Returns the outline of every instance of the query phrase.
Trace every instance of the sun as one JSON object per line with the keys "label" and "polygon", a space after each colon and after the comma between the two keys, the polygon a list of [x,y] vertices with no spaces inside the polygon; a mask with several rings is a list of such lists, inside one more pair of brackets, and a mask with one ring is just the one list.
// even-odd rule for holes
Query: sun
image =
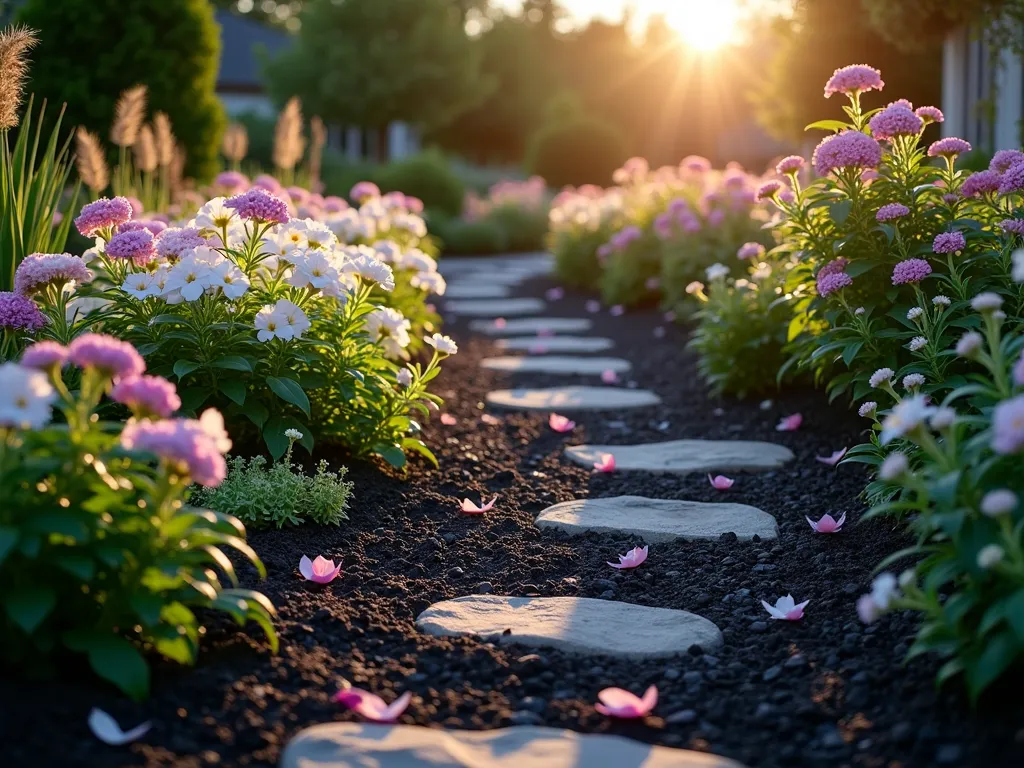
{"label": "sun", "polygon": [[646,8],[653,14],[662,14],[668,24],[688,46],[694,49],[707,52],[716,50],[728,44],[736,39],[741,16],[741,11],[735,0],[646,0],[642,7]]}

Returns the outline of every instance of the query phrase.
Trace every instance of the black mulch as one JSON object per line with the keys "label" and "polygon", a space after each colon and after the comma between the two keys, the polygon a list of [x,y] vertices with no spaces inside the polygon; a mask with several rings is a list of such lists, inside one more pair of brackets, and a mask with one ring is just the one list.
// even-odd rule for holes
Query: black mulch
{"label": "black mulch", "polygon": [[[902,661],[915,628],[912,616],[893,616],[867,628],[856,619],[853,602],[867,587],[874,564],[908,541],[890,522],[858,524],[864,475],[857,467],[828,468],[814,458],[855,443],[864,424],[843,405],[829,406],[821,392],[790,392],[763,409],[759,402],[709,401],[680,327],[654,338],[661,316],[653,312],[595,316],[594,334],[616,339],[614,352],[635,364],[629,380],[661,394],[660,408],[584,416],[573,435],[557,435],[546,427],[546,415],[508,414],[495,426],[480,422],[485,392],[510,382],[509,377],[479,370],[477,362],[495,349],[461,322],[448,325],[462,346],[437,385],[458,425],[428,424],[425,435],[441,461],[440,473],[417,463],[405,478],[363,462],[350,465],[357,492],[349,521],[343,526],[253,533],[250,538],[271,574],[259,587],[279,606],[282,647],[277,656],[224,621],[214,622],[195,669],[157,664],[152,699],[135,705],[76,669],[53,681],[14,680],[9,669],[0,683],[0,753],[11,766],[214,765],[274,765],[288,739],[304,726],[354,718],[329,700],[343,678],[391,698],[407,689],[416,695],[401,722],[450,728],[494,728],[518,724],[541,724],[589,732],[614,732],[652,743],[717,752],[754,767],[1024,766],[1024,716],[1019,675],[993,691],[974,712],[956,687],[934,690],[934,660]],[[696,611],[723,630],[726,646],[712,656],[697,652],[667,660],[641,662],[424,636],[414,631],[415,616],[434,601],[486,591],[510,595],[578,595]],[[649,561],[636,571],[619,573],[604,563],[640,542],[624,535],[590,535],[574,539],[533,528],[532,518],[548,505],[590,494],[736,501],[757,506],[775,515],[782,531],[777,542],[676,543],[651,546]],[[585,442],[633,443],[685,437],[771,440],[790,446],[797,459],[778,472],[741,476],[728,494],[712,490],[704,476],[594,475],[559,458],[563,444]],[[640,723],[615,723],[597,714],[592,705],[600,688],[617,684],[639,693],[652,682],[661,692],[655,715]],[[127,727],[151,717],[156,725],[140,742],[118,749],[101,745],[89,733],[85,720],[92,705],[106,709]],[[345,576],[324,589],[307,584],[295,574],[301,554],[342,558]],[[810,602],[803,622],[772,622],[759,603],[788,593]],[[814,535],[803,518],[848,512],[848,526],[837,536]],[[496,510],[480,519],[459,514],[458,500],[500,493]],[[572,295],[549,305],[551,315],[584,316],[584,297]],[[805,419],[798,433],[776,433],[779,418],[799,410]],[[517,295],[541,295],[551,283],[540,279],[524,286]],[[565,379],[532,378],[530,384],[570,383]]]}

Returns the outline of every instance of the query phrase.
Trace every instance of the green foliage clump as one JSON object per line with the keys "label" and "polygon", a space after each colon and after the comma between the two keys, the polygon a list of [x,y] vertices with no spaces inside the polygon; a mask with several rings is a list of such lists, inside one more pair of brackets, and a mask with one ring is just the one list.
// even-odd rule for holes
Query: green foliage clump
{"label": "green foliage clump", "polygon": [[614,125],[592,117],[578,116],[551,120],[539,129],[530,140],[527,152],[526,164],[528,172],[543,177],[551,187],[557,188],[568,185],[603,184],[629,155],[627,143],[623,135]]}
{"label": "green foliage clump", "polygon": [[548,229],[548,208],[545,206],[533,209],[513,204],[497,205],[486,218],[494,222],[505,234],[507,239],[506,250],[513,252],[521,252],[542,250],[544,246],[544,239]]}
{"label": "green foliage clump", "polygon": [[150,110],[167,113],[188,155],[188,172],[198,178],[210,178],[217,170],[217,152],[226,120],[215,89],[221,47],[219,30],[209,0],[135,0],[127,4],[119,0],[26,0],[18,18],[39,32],[40,44],[34,55],[34,64],[28,90],[57,104],[67,103],[66,125],[79,125],[105,136],[119,93],[140,83],[148,87]]}
{"label": "green foliage clump", "polygon": [[441,240],[443,253],[451,255],[480,255],[505,252],[508,247],[507,233],[497,222],[488,218],[472,221],[441,216],[430,218],[429,225]]}
{"label": "green foliage clump", "polygon": [[314,475],[310,476],[290,462],[290,449],[286,456],[267,469],[264,456],[257,456],[247,461],[243,456],[230,459],[227,479],[217,488],[197,488],[195,498],[202,504],[222,513],[233,515],[249,525],[258,528],[275,527],[279,528],[311,522],[322,525],[337,525],[348,517],[346,512],[353,484],[344,480],[348,469],[342,467],[338,473],[330,472],[326,460],[321,460]]}
{"label": "green foliage clump", "polygon": [[383,193],[395,191],[421,199],[427,209],[439,211],[451,216],[457,216],[461,213],[466,191],[464,184],[441,153],[434,151],[426,151],[381,167],[374,173],[374,179]]}

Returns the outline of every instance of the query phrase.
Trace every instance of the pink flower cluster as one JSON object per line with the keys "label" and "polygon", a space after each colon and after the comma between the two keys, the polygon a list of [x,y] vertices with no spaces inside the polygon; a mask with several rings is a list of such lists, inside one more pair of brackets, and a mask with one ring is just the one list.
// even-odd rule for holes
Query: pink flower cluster
{"label": "pink flower cluster", "polygon": [[618,232],[609,240],[610,250],[620,252],[625,250],[634,242],[640,239],[643,235],[643,231],[638,227],[634,225],[629,225]]}
{"label": "pink flower cluster", "polygon": [[879,223],[898,219],[909,214],[911,209],[900,203],[891,203],[883,206],[876,212],[876,219]]}
{"label": "pink flower cluster", "polygon": [[924,129],[924,121],[909,107],[899,103],[893,103],[872,117],[868,124],[875,139],[890,140],[900,136],[913,136],[918,134]]}
{"label": "pink flower cluster", "polygon": [[131,260],[136,266],[144,267],[157,257],[154,236],[146,229],[121,231],[112,237],[106,245],[105,250],[106,254],[109,258]]}
{"label": "pink flower cluster", "polygon": [[936,123],[944,123],[944,115],[939,108],[932,106],[923,106],[915,110],[915,114],[921,118],[925,123],[926,125],[933,122]]}
{"label": "pink flower cluster", "polygon": [[46,254],[36,253],[25,257],[19,265],[15,273],[15,292],[27,296],[44,289],[51,284],[61,286],[71,281],[82,283],[90,281],[94,274],[87,268],[82,258],[67,254]]}
{"label": "pink flower cluster", "polygon": [[375,198],[379,197],[381,193],[379,187],[374,183],[367,181],[362,181],[355,184],[352,188],[349,194],[350,199],[358,202],[362,202],[367,199]]}
{"label": "pink flower cluster", "polygon": [[40,341],[26,348],[22,355],[21,364],[26,367],[45,371],[56,367],[61,368],[66,364],[68,357],[68,349],[59,343],[54,341]]}
{"label": "pink flower cluster", "polygon": [[214,186],[233,192],[244,190],[249,187],[250,182],[247,176],[237,171],[229,170],[217,175],[214,180]]}
{"label": "pink flower cluster", "polygon": [[19,293],[0,291],[0,328],[18,330],[23,330],[32,332],[40,329],[47,324],[47,320],[33,300]]}
{"label": "pink flower cluster", "polygon": [[680,169],[694,173],[702,173],[709,172],[712,168],[712,164],[708,159],[701,156],[691,155],[684,158],[680,164]]}
{"label": "pink flower cluster", "polygon": [[759,260],[764,257],[766,250],[762,244],[755,242],[749,242],[744,244],[738,249],[737,258],[742,260],[755,259]]}
{"label": "pink flower cluster", "polygon": [[966,249],[966,240],[964,235],[960,232],[955,231],[953,232],[947,232],[938,234],[934,239],[933,244],[933,251],[938,254],[949,254]]}
{"label": "pink flower cluster", "polygon": [[142,357],[131,344],[106,335],[91,333],[87,333],[76,338],[68,346],[68,357],[71,362],[82,368],[95,368],[107,376],[114,378],[140,376],[145,370],[145,363]]}
{"label": "pink flower cluster", "polygon": [[163,377],[155,376],[132,376],[119,379],[114,385],[111,391],[111,399],[130,407],[137,417],[168,417],[181,407],[181,401],[177,394],[175,385]]}
{"label": "pink flower cluster", "polygon": [[850,65],[836,70],[825,85],[824,93],[825,99],[836,93],[851,94],[857,94],[873,90],[883,90],[884,82],[881,78],[880,71],[867,65]]}
{"label": "pink flower cluster", "polygon": [[255,187],[245,193],[229,198],[225,201],[225,206],[236,210],[240,218],[259,222],[283,224],[288,222],[290,218],[287,203],[270,192],[260,187]]}
{"label": "pink flower cluster", "polygon": [[928,149],[927,153],[929,157],[942,157],[951,158],[963,153],[970,152],[972,148],[970,143],[962,139],[955,137],[948,137],[939,140],[931,144]]}
{"label": "pink flower cluster", "polygon": [[780,181],[776,180],[770,180],[759,187],[755,195],[755,201],[760,202],[772,199],[786,186]]}
{"label": "pink flower cluster", "polygon": [[875,168],[882,162],[882,148],[876,140],[858,131],[846,131],[827,137],[821,141],[815,150],[812,159],[815,169],[819,175],[824,176],[834,171],[850,168],[862,169]]}
{"label": "pink flower cluster", "polygon": [[148,220],[133,220],[120,225],[117,230],[120,233],[131,231],[147,231],[155,237],[168,228],[167,224],[163,221],[156,219]]}
{"label": "pink flower cluster", "polygon": [[992,447],[997,453],[1005,455],[1018,453],[1024,450],[1024,394],[1004,401],[998,404],[992,413],[993,430]]}
{"label": "pink flower cluster", "polygon": [[116,197],[112,199],[102,198],[83,206],[80,214],[75,220],[76,227],[83,236],[91,237],[102,231],[114,228],[130,220],[133,215],[133,207],[130,201],[124,197]]}
{"label": "pink flower cluster", "polygon": [[156,242],[156,251],[158,255],[167,258],[179,258],[184,251],[208,244],[195,229],[183,228],[170,228],[161,233]]}
{"label": "pink flower cluster", "polygon": [[799,172],[805,165],[805,161],[803,157],[795,155],[784,157],[777,165],[775,170],[782,175],[794,174]]}
{"label": "pink flower cluster", "polygon": [[898,285],[919,282],[932,273],[932,269],[926,260],[918,258],[913,258],[899,262],[895,267],[892,276],[892,285]]}
{"label": "pink flower cluster", "polygon": [[175,466],[177,470],[189,476],[195,482],[208,487],[214,487],[220,484],[226,476],[227,469],[223,454],[230,449],[231,442],[225,431],[221,415],[212,408],[203,413],[200,419],[180,419],[156,421],[141,420],[127,423],[121,434],[120,441],[126,450],[150,453]]}

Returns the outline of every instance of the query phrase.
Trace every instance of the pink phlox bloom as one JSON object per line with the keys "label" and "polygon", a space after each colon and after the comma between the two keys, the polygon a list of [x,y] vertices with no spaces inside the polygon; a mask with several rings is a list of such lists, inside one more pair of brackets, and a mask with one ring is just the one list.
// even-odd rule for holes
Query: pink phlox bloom
{"label": "pink phlox bloom", "polygon": [[440,416],[441,423],[447,426],[453,426],[457,423],[457,419],[449,413],[445,413]]}
{"label": "pink phlox bloom", "polygon": [[613,473],[616,467],[616,463],[614,455],[609,453],[602,453],[598,462],[594,462],[594,473]]}
{"label": "pink phlox bloom", "polygon": [[826,457],[817,456],[816,460],[821,463],[831,466],[836,466],[845,456],[848,449],[844,447],[845,448],[833,452],[830,456]]}
{"label": "pink phlox bloom", "polygon": [[781,432],[786,431],[796,431],[801,426],[803,418],[801,413],[795,413],[782,419],[776,427],[776,430]]}
{"label": "pink phlox bloom", "polygon": [[320,584],[326,584],[336,579],[341,572],[341,563],[335,566],[334,561],[326,559],[319,555],[312,561],[304,554],[300,560],[299,569],[300,574],[307,580]]}
{"label": "pink phlox bloom", "polygon": [[606,369],[600,374],[602,382],[608,384],[612,384],[617,383],[619,379],[618,374],[614,370],[610,369]]}
{"label": "pink phlox bloom", "polygon": [[506,327],[507,323],[506,319],[499,317],[494,320],[494,327],[498,329],[503,329]]}
{"label": "pink phlox bloom", "polygon": [[782,597],[778,598],[774,606],[763,600],[761,602],[763,606],[773,619],[779,620],[796,621],[802,619],[804,615],[804,608],[809,604],[809,600],[797,605],[791,595],[787,595]]}
{"label": "pink phlox bloom", "polygon": [[[463,499],[460,507],[461,511],[467,514],[482,514],[493,509],[493,508],[499,495],[495,495],[490,501],[480,506],[479,506],[474,502],[467,498]],[[480,501],[483,501],[482,496]]]}
{"label": "pink phlox bloom", "polygon": [[657,703],[658,693],[656,686],[651,685],[645,692],[642,698],[626,690],[615,687],[606,688],[598,693],[599,702],[595,706],[596,711],[606,716],[624,719],[635,719],[645,717],[653,710]]}
{"label": "pink phlox bloom", "polygon": [[553,412],[549,417],[549,425],[552,430],[559,433],[565,433],[570,432],[575,428],[576,424],[575,422],[564,416]]}
{"label": "pink phlox bloom", "polygon": [[728,490],[734,485],[735,480],[722,475],[713,476],[708,473],[708,478],[711,486],[717,490]]}
{"label": "pink phlox bloom", "polygon": [[379,696],[364,690],[355,688],[340,691],[333,697],[334,701],[357,713],[368,720],[381,723],[394,723],[406,710],[412,698],[412,692],[407,691],[393,701],[392,705],[387,705]]}
{"label": "pink phlox bloom", "polygon": [[631,550],[624,555],[618,555],[619,563],[614,563],[608,562],[607,564],[614,568],[622,570],[635,568],[645,562],[648,556],[649,547],[645,545],[643,548],[637,547]]}
{"label": "pink phlox bloom", "polygon": [[838,520],[837,520],[827,513],[816,522],[812,521],[809,517],[805,516],[812,529],[818,533],[828,534],[840,532],[843,525],[846,519],[845,511]]}

